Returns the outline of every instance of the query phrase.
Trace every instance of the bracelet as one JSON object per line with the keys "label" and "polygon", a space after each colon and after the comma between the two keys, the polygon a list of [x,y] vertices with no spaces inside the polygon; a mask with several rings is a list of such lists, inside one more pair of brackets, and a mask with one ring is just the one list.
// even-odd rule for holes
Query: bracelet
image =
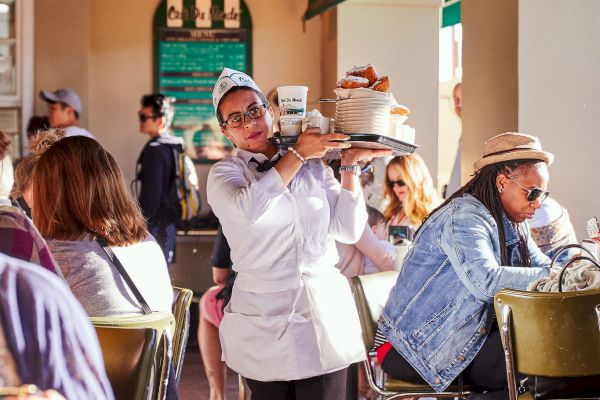
{"label": "bracelet", "polygon": [[346,172],[350,172],[354,174],[356,176],[360,176],[361,174],[361,168],[356,164],[348,166],[340,166],[338,170],[341,173]]}
{"label": "bracelet", "polygon": [[307,161],[297,150],[290,146],[289,148],[288,146],[288,150],[292,152],[303,164],[307,164]]}

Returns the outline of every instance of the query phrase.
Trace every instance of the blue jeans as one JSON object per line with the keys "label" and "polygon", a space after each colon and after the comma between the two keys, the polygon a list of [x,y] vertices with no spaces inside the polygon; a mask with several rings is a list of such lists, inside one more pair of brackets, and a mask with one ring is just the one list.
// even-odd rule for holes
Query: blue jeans
{"label": "blue jeans", "polygon": [[169,223],[171,224],[163,225],[161,224],[157,226],[149,226],[149,230],[161,248],[165,257],[166,261],[168,265],[172,264],[175,260],[175,249],[177,228],[175,223]]}

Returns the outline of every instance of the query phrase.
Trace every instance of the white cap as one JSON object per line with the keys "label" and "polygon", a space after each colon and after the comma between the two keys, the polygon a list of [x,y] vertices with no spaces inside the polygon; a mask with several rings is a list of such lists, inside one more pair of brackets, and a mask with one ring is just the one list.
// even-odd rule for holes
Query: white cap
{"label": "white cap", "polygon": [[248,87],[262,93],[262,92],[255,83],[250,76],[242,72],[227,68],[224,68],[215,85],[212,93],[213,105],[216,112],[220,101],[225,94],[232,88],[236,86]]}
{"label": "white cap", "polygon": [[540,208],[536,210],[534,216],[528,221],[530,228],[540,228],[549,224],[557,220],[562,215],[563,211],[562,206],[556,201],[550,197],[546,198]]}

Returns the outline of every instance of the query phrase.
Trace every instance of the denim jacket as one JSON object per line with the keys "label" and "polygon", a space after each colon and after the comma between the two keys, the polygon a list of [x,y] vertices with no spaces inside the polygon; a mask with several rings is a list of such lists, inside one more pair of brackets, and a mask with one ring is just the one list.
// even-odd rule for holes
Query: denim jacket
{"label": "denim jacket", "polygon": [[[527,223],[518,227],[525,230],[532,268],[500,266],[500,248],[497,224],[485,206],[474,197],[468,194],[453,200],[425,221],[405,259],[401,272],[380,318],[380,329],[395,348],[436,391],[443,391],[469,364],[480,350],[495,319],[493,307],[493,295],[502,288],[525,289],[530,282],[548,275],[550,260],[539,249],[530,237]],[[523,265],[519,256],[519,236],[514,226],[504,214],[503,224],[509,256],[513,265]]]}

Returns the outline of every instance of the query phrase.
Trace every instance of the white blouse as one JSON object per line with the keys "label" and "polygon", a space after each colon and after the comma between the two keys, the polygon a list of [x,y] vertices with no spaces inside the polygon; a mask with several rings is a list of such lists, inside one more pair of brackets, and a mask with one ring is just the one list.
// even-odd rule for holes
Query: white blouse
{"label": "white blouse", "polygon": [[335,267],[338,257],[335,242],[354,243],[359,239],[367,219],[363,196],[343,189],[334,177],[332,171],[319,160],[311,160],[301,168],[286,188],[275,168],[263,173],[255,171],[257,163],[266,160],[265,155],[239,150],[237,156],[216,163],[209,172],[207,193],[208,201],[219,220],[230,245],[233,268],[238,274],[231,299],[220,327],[223,358],[230,368],[248,378],[264,381],[302,379],[338,370],[364,358],[360,325],[348,283]]}

